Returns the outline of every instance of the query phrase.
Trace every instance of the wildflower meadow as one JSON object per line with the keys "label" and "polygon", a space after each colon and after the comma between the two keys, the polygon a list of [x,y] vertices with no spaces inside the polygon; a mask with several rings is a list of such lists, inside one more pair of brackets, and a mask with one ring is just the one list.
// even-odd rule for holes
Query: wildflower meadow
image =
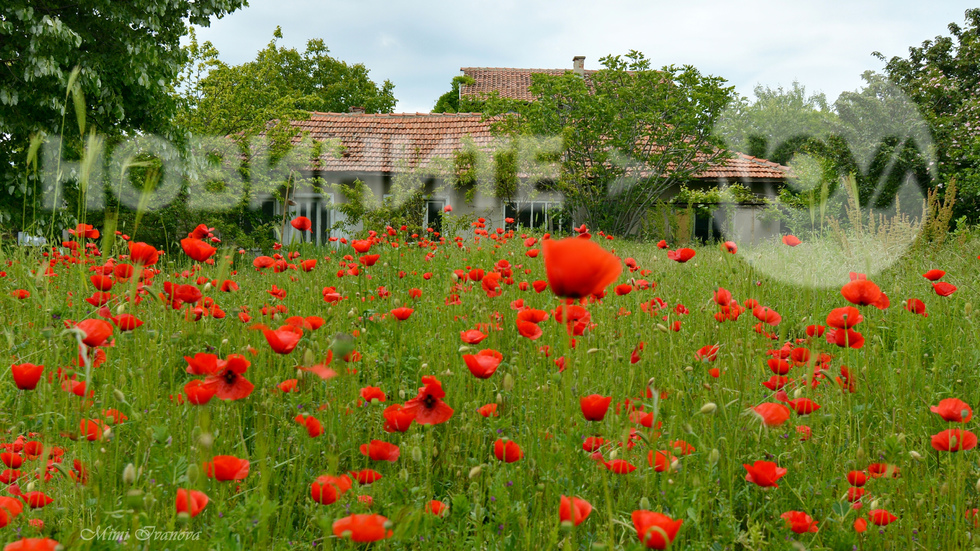
{"label": "wildflower meadow", "polygon": [[[626,549],[971,549],[980,523],[980,465],[972,407],[980,404],[980,323],[977,318],[978,242],[967,235],[939,247],[916,244],[888,268],[873,274],[851,273],[827,286],[794,284],[745,260],[740,242],[690,247],[633,242],[580,228],[571,235],[545,235],[477,220],[458,237],[380,227],[356,240],[337,239],[328,247],[279,243],[268,255],[223,246],[208,226],[197,226],[170,255],[119,232],[81,224],[59,246],[5,248],[0,255],[1,316],[6,363],[0,381],[0,538],[6,550],[49,549]],[[773,254],[814,259],[814,243],[787,235],[766,245]],[[811,273],[833,272],[832,261],[818,257]],[[297,217],[292,227],[307,231],[309,221]]]}

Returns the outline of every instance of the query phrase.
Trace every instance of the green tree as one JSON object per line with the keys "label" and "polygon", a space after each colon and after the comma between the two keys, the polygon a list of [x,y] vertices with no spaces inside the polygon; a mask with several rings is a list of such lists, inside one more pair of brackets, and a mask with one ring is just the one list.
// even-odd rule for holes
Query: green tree
{"label": "green tree", "polygon": [[349,64],[331,57],[322,39],[310,39],[304,52],[277,45],[283,35],[278,27],[267,47],[259,52],[255,60],[235,66],[228,65],[218,59],[218,53],[210,42],[199,45],[193,35],[187,51],[192,62],[185,67],[177,87],[181,109],[177,120],[185,129],[200,135],[254,134],[264,130],[270,121],[286,121],[306,118],[309,111],[346,112],[352,107],[363,107],[367,113],[390,113],[395,105],[394,86],[388,79],[379,85],[370,79],[368,70],[363,64]]}
{"label": "green tree", "polygon": [[785,165],[792,159],[793,155],[805,148],[807,141],[813,139],[823,139],[834,130],[837,118],[823,93],[808,95],[804,86],[795,80],[790,89],[757,86],[754,90],[754,102],[742,97],[728,108],[718,125],[716,132],[725,142],[727,148]]}
{"label": "green tree", "polygon": [[948,26],[951,36],[938,36],[910,49],[908,57],[893,57],[887,60],[878,51],[874,54],[885,63],[884,74],[910,97],[930,126],[937,153],[939,184],[946,183],[955,178],[957,187],[957,201],[955,216],[967,216],[973,223],[980,220],[980,119],[980,7],[965,11],[966,24],[962,27],[953,22]]}
{"label": "green tree", "polygon": [[479,112],[482,102],[477,102],[467,98],[461,98],[460,93],[461,86],[467,85],[471,85],[475,82],[472,77],[461,75],[453,78],[451,85],[451,90],[440,96],[432,110],[433,113]]}
{"label": "green tree", "polygon": [[46,0],[6,0],[0,6],[0,164],[5,168],[0,175],[0,185],[6,193],[0,196],[0,222],[22,228],[25,203],[37,195],[25,169],[31,134],[39,132],[64,136],[77,151],[81,141],[72,116],[67,119],[73,126],[62,126],[71,107],[67,92],[74,67],[79,69],[71,83],[76,99],[86,98],[84,126],[109,137],[132,130],[169,136],[174,104],[169,91],[187,56],[178,43],[186,31],[186,22],[207,27],[212,17],[221,17],[246,5],[246,0],[138,0],[119,2],[84,0],[77,2]]}
{"label": "green tree", "polygon": [[581,213],[589,227],[623,235],[634,230],[647,211],[671,187],[688,181],[691,176],[726,154],[718,148],[711,132],[724,108],[734,97],[733,87],[725,87],[723,78],[702,75],[693,67],[665,67],[658,71],[651,70],[649,62],[640,52],[632,51],[625,56],[607,56],[601,60],[603,69],[591,74],[588,81],[570,71],[562,75],[533,74],[531,92],[539,99],[526,103],[490,98],[485,113],[502,117],[496,131],[505,134],[531,136],[559,136],[562,141],[558,175],[553,186],[563,195],[569,211]]}

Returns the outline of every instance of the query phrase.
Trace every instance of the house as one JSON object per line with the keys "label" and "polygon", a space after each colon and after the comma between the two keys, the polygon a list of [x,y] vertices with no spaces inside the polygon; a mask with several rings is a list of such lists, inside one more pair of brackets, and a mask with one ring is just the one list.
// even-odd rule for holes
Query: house
{"label": "house", "polygon": [[[486,218],[490,224],[503,227],[505,218],[512,218],[522,226],[554,231],[570,227],[574,221],[560,218],[562,197],[535,182],[524,181],[519,192],[505,202],[485,193],[474,193],[459,186],[456,174],[459,152],[475,150],[493,155],[504,145],[491,131],[491,123],[478,113],[439,114],[435,113],[365,114],[361,110],[348,113],[312,113],[308,120],[294,121],[293,125],[314,140],[334,144],[309,170],[310,174],[332,184],[349,185],[358,180],[364,182],[378,199],[394,197],[396,188],[407,184],[424,190],[423,223],[440,232],[443,213],[450,206],[454,215],[472,214]],[[760,197],[773,197],[787,179],[788,169],[775,163],[742,154],[735,154],[734,158],[724,160],[695,175],[693,184],[711,187],[739,182]],[[461,68],[462,74],[472,77],[474,83],[460,88],[461,96],[479,97],[494,92],[509,98],[534,101],[529,89],[532,73],[563,74],[563,70],[495,68]],[[330,235],[329,228],[344,219],[335,206],[346,199],[334,190],[299,191],[292,199],[288,216],[308,216],[314,223],[314,233],[303,238],[322,244]],[[778,234],[778,226],[757,220],[757,208],[742,206],[735,214],[733,224],[742,241]],[[717,230],[713,224],[702,222],[702,228],[691,227],[699,237],[717,237]],[[584,57],[573,59],[573,70],[587,78],[593,71],[584,71]],[[296,238],[288,227],[285,240]],[[275,214],[282,214],[282,205],[275,204]],[[347,228],[351,232],[361,229],[357,225]],[[667,190],[667,198],[678,191]],[[344,236],[335,230],[332,237]]]}

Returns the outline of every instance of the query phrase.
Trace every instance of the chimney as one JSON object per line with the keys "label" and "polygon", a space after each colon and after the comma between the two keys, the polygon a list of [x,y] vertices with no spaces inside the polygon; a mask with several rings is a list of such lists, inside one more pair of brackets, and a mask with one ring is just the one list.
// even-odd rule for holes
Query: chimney
{"label": "chimney", "polygon": [[573,59],[573,70],[578,76],[583,77],[585,71],[584,66],[585,56],[574,56]]}
{"label": "chimney", "polygon": [[365,112],[365,108],[360,106],[353,106],[349,107],[349,113],[356,114],[364,114]]}

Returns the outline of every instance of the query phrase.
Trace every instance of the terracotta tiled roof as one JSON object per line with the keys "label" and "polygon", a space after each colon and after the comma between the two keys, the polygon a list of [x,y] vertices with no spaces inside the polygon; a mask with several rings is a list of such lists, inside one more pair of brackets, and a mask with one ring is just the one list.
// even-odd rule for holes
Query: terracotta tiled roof
{"label": "terracotta tiled roof", "polygon": [[[514,68],[466,67],[461,69],[464,75],[474,79],[474,84],[460,87],[460,96],[472,96],[477,100],[497,90],[502,98],[526,101],[532,101],[536,98],[529,92],[532,74],[541,73],[559,76],[571,70],[567,69],[522,69]],[[587,81],[596,71],[587,69],[584,74]]]}
{"label": "terracotta tiled roof", "polygon": [[745,179],[757,180],[762,179],[785,180],[790,172],[788,167],[770,161],[745,154],[736,152],[734,157],[730,159],[723,159],[693,176],[698,179]]}
{"label": "terracotta tiled roof", "polygon": [[[292,122],[294,126],[309,133],[314,140],[339,140],[341,154],[325,153],[320,158],[319,170],[327,172],[352,172],[391,173],[408,168],[425,167],[435,158],[448,158],[453,152],[463,148],[463,137],[468,137],[480,149],[490,149],[494,138],[490,130],[491,123],[477,113],[445,114],[436,113],[370,114],[313,112],[308,120]],[[778,164],[736,152],[735,158],[722,160],[693,177],[700,179],[759,179],[786,180],[788,168]]]}
{"label": "terracotta tiled roof", "polygon": [[428,114],[422,113],[382,114],[332,113],[313,112],[308,120],[292,122],[294,126],[309,133],[314,140],[340,139],[341,155],[325,154],[320,157],[320,170],[331,172],[396,172],[404,167],[414,168],[427,165],[431,159],[448,157],[462,146],[462,138],[469,136],[479,148],[488,148],[493,139],[490,130],[490,123],[482,120],[482,114]]}

